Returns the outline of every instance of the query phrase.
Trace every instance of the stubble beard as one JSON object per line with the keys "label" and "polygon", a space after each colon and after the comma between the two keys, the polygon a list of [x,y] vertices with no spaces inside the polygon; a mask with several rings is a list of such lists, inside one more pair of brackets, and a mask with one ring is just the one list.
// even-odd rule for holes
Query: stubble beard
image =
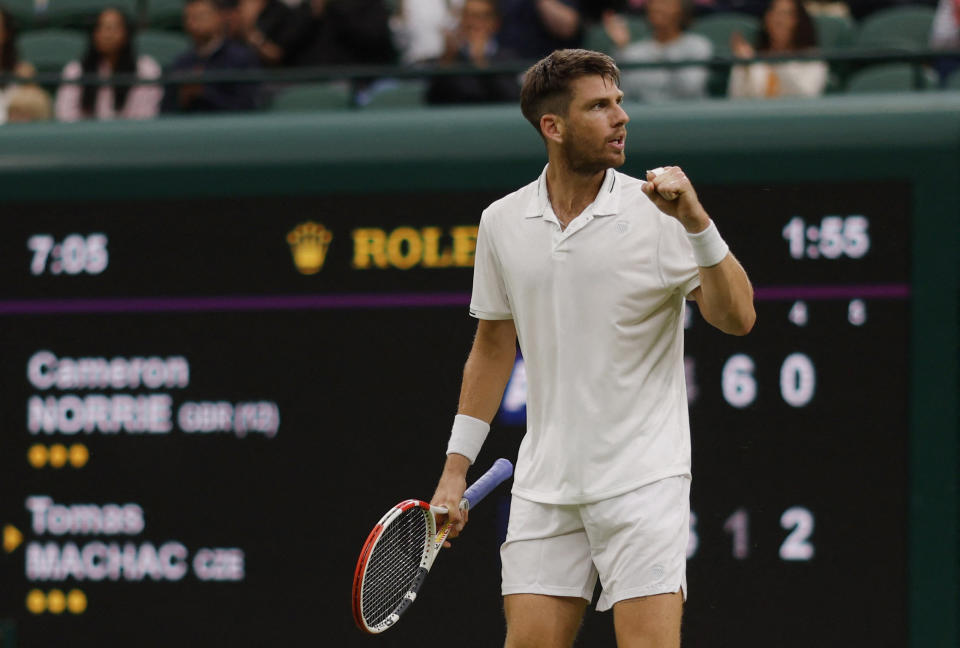
{"label": "stubble beard", "polygon": [[584,146],[580,145],[580,138],[573,136],[564,141],[561,152],[569,169],[579,175],[593,175],[605,171],[609,168],[619,168],[625,161],[625,155],[622,154],[612,159],[608,156],[592,153],[586,150]]}

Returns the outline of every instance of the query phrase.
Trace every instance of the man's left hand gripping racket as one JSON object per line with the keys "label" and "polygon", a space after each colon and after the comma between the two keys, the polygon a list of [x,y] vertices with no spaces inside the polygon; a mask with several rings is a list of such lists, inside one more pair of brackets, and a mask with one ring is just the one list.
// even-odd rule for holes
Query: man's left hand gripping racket
{"label": "man's left hand gripping racket", "polygon": [[[432,507],[426,502],[411,499],[400,502],[383,516],[368,536],[360,555],[354,575],[352,597],[353,613],[357,626],[365,632],[373,634],[380,633],[392,627],[413,601],[449,532],[449,522],[437,531],[435,515],[447,513],[446,507]],[[513,467],[509,460],[501,458],[464,492],[461,509],[474,507],[497,486],[512,475]]]}

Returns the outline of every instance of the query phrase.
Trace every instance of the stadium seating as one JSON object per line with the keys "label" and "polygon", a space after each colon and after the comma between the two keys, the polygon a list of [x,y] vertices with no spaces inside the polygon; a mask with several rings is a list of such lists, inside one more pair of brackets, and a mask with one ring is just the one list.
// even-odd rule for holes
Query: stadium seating
{"label": "stadium seating", "polygon": [[134,21],[137,17],[137,0],[49,0],[48,6],[43,15],[44,24],[53,27],[67,27],[88,28],[92,26],[98,14],[106,7],[119,9]]}
{"label": "stadium seating", "polygon": [[749,43],[755,43],[760,27],[760,20],[752,15],[729,12],[731,13],[719,13],[705,16],[694,21],[689,31],[703,35],[710,40],[713,46],[713,52],[715,56],[727,56],[731,55],[730,41],[733,34],[738,31]]}
{"label": "stadium seating", "polygon": [[424,105],[424,97],[427,88],[425,82],[420,80],[408,81],[400,81],[390,80],[376,83],[369,93],[365,95],[364,107],[374,108],[417,107]]}
{"label": "stadium seating", "polygon": [[852,44],[856,35],[856,25],[850,18],[841,16],[817,15],[813,17],[818,45],[822,49],[838,49],[848,47]]}
{"label": "stadium seating", "polygon": [[924,89],[929,83],[927,77],[913,65],[906,63],[891,63],[872,66],[854,73],[848,80],[846,88],[846,93],[908,92],[918,89]]}
{"label": "stadium seating", "polygon": [[[616,52],[617,48],[606,32],[603,24],[594,24],[587,28],[584,38],[584,47],[591,50],[603,52],[613,56]],[[631,42],[644,39],[650,37],[650,28],[645,18],[641,16],[626,16]]]}
{"label": "stadium seating", "polygon": [[137,34],[135,38],[135,48],[137,53],[151,56],[163,67],[170,65],[176,57],[188,50],[192,46],[189,38],[182,34],[166,31],[148,29]]}
{"label": "stadium seating", "polygon": [[147,0],[146,11],[146,21],[149,26],[154,29],[182,29],[183,19],[183,8],[184,4],[183,0]]}
{"label": "stadium seating", "polygon": [[21,58],[33,64],[39,72],[59,72],[68,61],[80,59],[84,51],[87,39],[85,35],[78,31],[61,29],[42,29],[25,33],[20,36],[18,44]]}
{"label": "stadium seating", "polygon": [[3,0],[2,5],[15,19],[21,30],[28,29],[37,21],[34,0]]}
{"label": "stadium seating", "polygon": [[946,81],[945,88],[949,90],[960,90],[960,69],[958,69],[949,76]]}
{"label": "stadium seating", "polygon": [[865,48],[920,49],[928,46],[934,13],[934,9],[924,6],[904,6],[879,11],[866,17],[860,24],[855,41],[856,47]]}
{"label": "stadium seating", "polygon": [[345,85],[337,83],[314,83],[295,86],[284,90],[275,97],[271,105],[272,111],[287,112],[303,112],[317,110],[332,110],[349,108],[352,102],[351,93]]}

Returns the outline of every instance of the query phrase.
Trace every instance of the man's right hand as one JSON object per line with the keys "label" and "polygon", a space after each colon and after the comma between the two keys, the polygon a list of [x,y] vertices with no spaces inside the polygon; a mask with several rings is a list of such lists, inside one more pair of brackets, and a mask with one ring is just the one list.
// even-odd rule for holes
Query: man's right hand
{"label": "man's right hand", "polygon": [[[430,502],[430,506],[445,506],[448,510],[448,514],[437,515],[438,526],[442,527],[447,521],[452,521],[448,539],[458,537],[468,520],[468,511],[459,509],[459,505],[466,488],[466,474],[471,462],[468,458],[460,454],[452,453],[447,458],[444,469],[435,492]],[[444,541],[444,547],[451,547],[450,541]]]}

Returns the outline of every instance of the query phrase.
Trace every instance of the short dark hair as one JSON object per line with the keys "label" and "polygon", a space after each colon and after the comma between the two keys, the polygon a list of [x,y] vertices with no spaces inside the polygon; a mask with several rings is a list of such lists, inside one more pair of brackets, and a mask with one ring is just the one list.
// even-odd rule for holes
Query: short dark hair
{"label": "short dark hair", "polygon": [[[791,40],[791,47],[793,51],[803,51],[817,46],[817,37],[815,25],[808,11],[800,0],[789,0],[794,7],[796,12],[797,20]],[[768,51],[771,45],[769,34],[764,26],[758,35],[757,50],[761,52]],[[770,10],[774,4],[774,0],[772,0],[766,10]]]}
{"label": "short dark hair", "polygon": [[18,62],[18,52],[16,43],[18,38],[18,27],[14,16],[8,11],[0,6],[0,15],[4,37],[2,48],[0,48],[0,72],[12,73],[15,69]]}
{"label": "short dark hair", "polygon": [[611,79],[618,87],[620,82],[620,72],[612,58],[603,53],[580,49],[564,49],[555,51],[532,66],[525,74],[521,92],[521,109],[524,116],[540,134],[540,119],[545,114],[552,114],[566,115],[572,98],[571,83],[578,78],[596,75]]}

